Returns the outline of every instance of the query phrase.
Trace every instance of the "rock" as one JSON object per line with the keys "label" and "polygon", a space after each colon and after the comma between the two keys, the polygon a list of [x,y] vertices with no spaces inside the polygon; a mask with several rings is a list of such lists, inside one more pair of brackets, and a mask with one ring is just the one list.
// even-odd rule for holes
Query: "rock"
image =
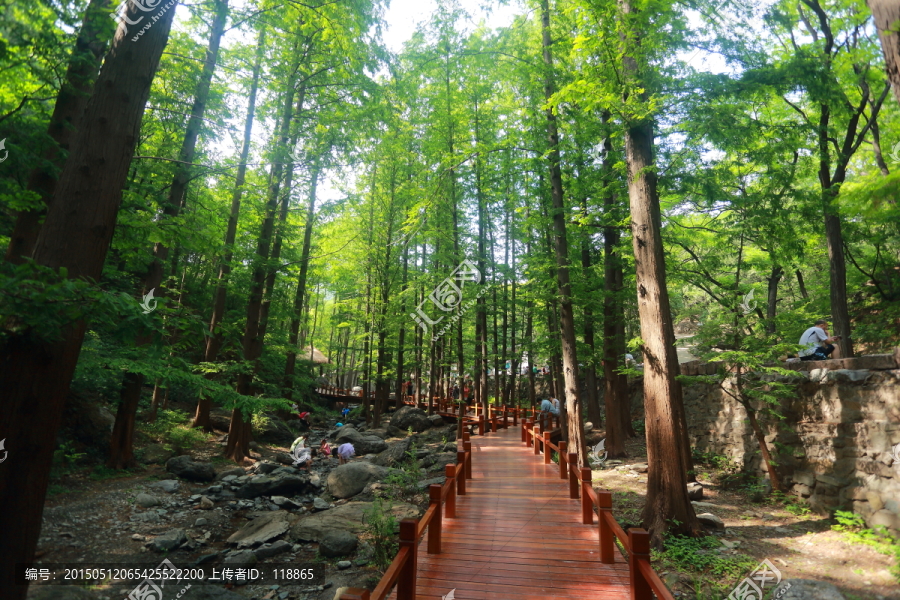
{"label": "rock", "polygon": [[696,508],[715,508],[718,506],[714,504],[706,502],[700,502],[692,501],[691,504]]}
{"label": "rock", "polygon": [[344,426],[339,431],[334,441],[338,445],[349,442],[353,445],[357,455],[376,454],[382,452],[388,448],[387,442],[375,436],[366,436],[350,426]]}
{"label": "rock", "polygon": [[432,426],[432,422],[429,419],[427,414],[421,409],[410,406],[403,406],[392,415],[389,425],[403,431],[408,431],[410,426],[415,433],[424,431]]}
{"label": "rock", "polygon": [[223,562],[223,566],[234,568],[248,568],[254,566],[259,560],[252,550],[242,550],[226,557]]}
{"label": "rock", "polygon": [[254,428],[255,432],[254,437],[261,442],[277,444],[289,444],[298,436],[282,420],[272,413],[265,413],[266,419],[263,420],[263,426],[260,428]]}
{"label": "rock", "polygon": [[347,556],[357,549],[358,541],[357,536],[346,531],[334,530],[326,533],[319,542],[319,552],[323,557],[332,558]]}
{"label": "rock", "polygon": [[250,547],[267,542],[282,535],[288,531],[297,518],[286,511],[273,511],[262,515],[254,519],[235,532],[227,539],[228,543],[237,545],[239,548]]}
{"label": "rock", "polygon": [[254,553],[258,559],[262,560],[291,550],[292,544],[284,540],[278,540],[270,544],[265,544],[255,550]]}
{"label": "rock", "polygon": [[868,525],[873,529],[879,526],[885,527],[891,530],[895,530],[899,529],[898,524],[899,519],[896,514],[886,509],[875,511],[868,520]]}
{"label": "rock", "polygon": [[197,518],[193,526],[195,528],[204,526],[208,524],[208,519],[204,518]]}
{"label": "rock", "polygon": [[455,451],[451,452],[444,452],[427,455],[421,462],[421,467],[433,471],[438,469],[442,472],[446,464],[456,464],[457,459],[457,455]]}
{"label": "rock", "polygon": [[262,496],[303,494],[307,492],[309,488],[308,475],[286,475],[268,476],[260,475],[248,479],[236,492],[236,497],[250,499]]}
{"label": "rock", "polygon": [[160,500],[153,496],[145,493],[139,493],[135,499],[135,504],[143,508],[150,508],[161,504]]}
{"label": "rock", "polygon": [[59,585],[45,586],[37,586],[33,585],[28,588],[27,600],[98,600],[99,596],[95,593],[89,590],[79,586],[63,586]]}
{"label": "rock", "polygon": [[214,504],[212,500],[205,496],[202,496],[200,500],[199,508],[203,510],[209,510],[213,508]]}
{"label": "rock", "polygon": [[434,414],[427,417],[428,419],[434,427],[440,427],[444,425],[444,420],[442,416],[438,414]]}
{"label": "rock", "polygon": [[171,458],[173,453],[165,448],[162,444],[151,444],[142,449],[141,455],[141,459],[143,463],[150,464],[163,464]]}
{"label": "rock", "polygon": [[130,517],[130,521],[153,523],[157,523],[161,522],[160,514],[153,510],[135,514]]}
{"label": "rock", "polygon": [[386,429],[386,433],[388,437],[397,437],[402,438],[406,436],[407,432],[399,429],[395,427],[389,425]]}
{"label": "rock", "polygon": [[339,561],[335,564],[339,570],[344,570],[349,568],[353,566],[352,565],[351,561],[343,560],[345,561]]}
{"label": "rock", "polygon": [[637,464],[633,464],[628,466],[629,469],[635,472],[640,473],[647,473],[648,469],[648,464],[644,463]]}
{"label": "rock", "polygon": [[367,462],[358,461],[348,463],[340,466],[330,472],[327,478],[327,487],[332,496],[339,498],[349,498],[362,492],[367,483],[380,480],[387,476],[389,469]]}
{"label": "rock", "polygon": [[182,455],[168,460],[166,464],[166,469],[177,476],[190,481],[205,482],[214,481],[216,474],[213,466],[207,463],[194,462],[190,456]]}
{"label": "rock", "polygon": [[412,444],[412,438],[408,438],[392,443],[387,449],[376,456],[372,461],[373,464],[388,467],[396,466],[403,463],[409,458],[407,454]]}
{"label": "rock", "polygon": [[334,596],[333,600],[340,600],[340,597],[351,588],[347,587],[339,587],[341,588],[337,588]]}
{"label": "rock", "polygon": [[428,489],[430,485],[435,484],[444,485],[446,478],[443,476],[439,477],[421,481],[417,484],[419,489],[426,490]]}
{"label": "rock", "polygon": [[313,501],[313,508],[318,511],[330,509],[331,505],[326,501],[320,497],[316,497]]}
{"label": "rock", "polygon": [[688,496],[690,500],[701,500],[703,497],[703,492],[704,488],[700,483],[696,482],[690,482],[687,484]]}
{"label": "rock", "polygon": [[[788,579],[782,581],[779,587],[774,593],[773,597],[779,597],[779,600],[845,600],[845,596],[833,585],[829,583],[820,581],[804,579]],[[778,595],[786,588],[788,589],[782,596]]]}
{"label": "rock", "polygon": [[[362,533],[364,529],[364,513],[371,508],[372,502],[350,502],[326,511],[316,513],[300,518],[290,531],[289,536],[292,541],[313,542],[319,542],[327,532],[335,530],[347,531],[354,534]],[[407,518],[418,518],[420,509],[413,505],[400,503],[393,505],[391,512],[398,521]]]}
{"label": "rock", "polygon": [[187,540],[185,533],[182,529],[172,529],[157,537],[148,544],[149,548],[157,552],[163,552],[173,550],[184,544]]}
{"label": "rock", "polygon": [[594,427],[592,422],[587,422],[586,424],[585,422],[584,430],[586,434],[592,432]]}
{"label": "rock", "polygon": [[159,489],[167,493],[173,493],[180,488],[180,482],[177,480],[162,480],[148,484],[148,487],[155,489]]}
{"label": "rock", "polygon": [[697,515],[697,519],[704,525],[720,530],[724,530],[725,528],[724,522],[718,517],[710,513],[704,513]]}
{"label": "rock", "polygon": [[[217,474],[215,478],[216,481],[222,481],[229,482],[234,480],[234,478],[245,476],[246,474],[243,468],[238,467],[234,468],[228,469]],[[230,477],[233,479],[228,479]]]}
{"label": "rock", "polygon": [[264,475],[276,470],[276,469],[280,468],[278,464],[267,461],[261,461],[256,464],[253,470],[255,473]]}

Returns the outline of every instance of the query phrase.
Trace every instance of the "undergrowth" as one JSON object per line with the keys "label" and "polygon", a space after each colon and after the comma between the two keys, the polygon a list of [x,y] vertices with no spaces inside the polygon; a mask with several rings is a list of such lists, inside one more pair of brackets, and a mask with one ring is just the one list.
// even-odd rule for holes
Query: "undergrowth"
{"label": "undergrowth", "polygon": [[382,571],[388,568],[397,553],[399,546],[397,539],[399,528],[398,522],[392,512],[392,505],[389,500],[386,504],[381,499],[376,497],[370,508],[365,510],[363,520],[365,525],[364,533],[371,543],[372,549],[372,563]]}
{"label": "undergrowth", "polygon": [[660,565],[655,570],[676,570],[687,573],[694,578],[694,588],[698,597],[722,598],[726,597],[734,583],[753,571],[758,561],[746,555],[724,555],[717,552],[723,546],[715,537],[709,536],[696,538],[678,535],[666,535],[663,551],[652,551],[652,560]]}
{"label": "undergrowth", "polygon": [[895,563],[890,570],[896,581],[900,584],[900,540],[891,535],[883,526],[873,529],[865,527],[865,521],[862,516],[852,512],[839,510],[835,512],[834,518],[837,523],[831,526],[832,530],[842,533],[848,542],[867,546],[884,555],[894,557]]}
{"label": "undergrowth", "polygon": [[169,451],[180,454],[197,446],[208,440],[210,436],[199,429],[191,427],[191,415],[184,411],[176,410],[159,410],[156,421],[148,423],[139,423],[138,428],[152,438],[163,445]]}

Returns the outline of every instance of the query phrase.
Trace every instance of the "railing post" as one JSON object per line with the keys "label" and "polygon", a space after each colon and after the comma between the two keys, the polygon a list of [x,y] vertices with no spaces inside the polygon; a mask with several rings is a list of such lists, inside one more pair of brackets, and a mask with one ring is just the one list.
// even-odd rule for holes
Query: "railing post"
{"label": "railing post", "polygon": [[592,473],[590,467],[582,467],[581,471],[582,491],[581,489],[582,499],[582,510],[583,524],[593,524],[593,517],[594,513],[593,508],[593,502],[588,491],[592,486]]}
{"label": "railing post", "polygon": [[491,432],[496,434],[497,430],[497,417],[493,415],[490,419],[491,425]]}
{"label": "railing post", "polygon": [[416,600],[417,547],[418,543],[417,536],[417,520],[413,519],[405,519],[400,522],[400,538],[399,545],[400,549],[407,547],[409,552],[408,557],[400,572],[397,583],[397,600]]}
{"label": "railing post", "polygon": [[466,479],[472,480],[472,462],[471,441],[464,441],[463,445],[466,456],[466,465],[465,469]]}
{"label": "railing post", "polygon": [[527,424],[525,419],[523,419],[521,423],[521,441],[527,445],[527,436],[528,438],[527,431]]}
{"label": "railing post", "polygon": [[539,436],[542,432],[540,428],[536,426],[534,429],[533,444],[534,442],[534,455],[538,455],[540,452]]}
{"label": "railing post", "polygon": [[614,564],[614,535],[608,519],[612,518],[612,493],[608,491],[598,491],[599,527],[599,533],[600,559],[602,564]]}
{"label": "railing post", "polygon": [[513,416],[513,426],[516,427],[518,426],[518,417],[519,411],[518,407],[515,407],[512,412]]}
{"label": "railing post", "polygon": [[465,486],[466,474],[465,466],[466,460],[466,455],[465,451],[457,451],[457,465],[462,467],[459,470],[459,474],[456,479],[457,483],[457,493],[460,495],[465,495],[466,491],[466,484]]}
{"label": "railing post", "polygon": [[357,588],[350,588],[342,593],[339,600],[370,600],[370,593],[368,590]]}
{"label": "railing post", "polygon": [[449,464],[445,466],[445,476],[449,483],[449,488],[446,500],[445,501],[445,514],[446,518],[456,518],[456,469],[455,465]]}
{"label": "railing post", "polygon": [[484,436],[485,434],[485,417],[483,413],[479,416],[479,435]]}
{"label": "railing post", "polygon": [[464,430],[462,439],[463,443],[470,441],[470,434],[468,431]]}
{"label": "railing post", "polygon": [[508,409],[504,404],[503,409],[503,417],[502,425],[504,429],[507,429],[509,425],[508,424]]}
{"label": "railing post", "polygon": [[578,458],[576,453],[569,453],[569,490],[571,499],[577,499],[579,496],[579,485],[577,471]]}
{"label": "railing post", "polygon": [[550,464],[551,462],[552,452],[549,446],[550,435],[549,433],[545,435],[544,446],[543,451],[544,449],[544,464]]}
{"label": "railing post", "polygon": [[439,484],[433,484],[429,486],[430,505],[437,507],[428,526],[427,553],[431,554],[441,554],[441,549],[442,509],[441,502],[442,486]]}
{"label": "railing post", "polygon": [[563,481],[566,479],[568,470],[567,441],[562,440],[559,444],[559,457],[560,477]]}
{"label": "railing post", "polygon": [[638,561],[647,561],[649,565],[650,555],[650,549],[649,545],[650,539],[649,533],[645,530],[641,528],[632,528],[628,531],[630,551],[629,564],[631,600],[652,600],[653,596],[652,589],[640,570],[638,566]]}

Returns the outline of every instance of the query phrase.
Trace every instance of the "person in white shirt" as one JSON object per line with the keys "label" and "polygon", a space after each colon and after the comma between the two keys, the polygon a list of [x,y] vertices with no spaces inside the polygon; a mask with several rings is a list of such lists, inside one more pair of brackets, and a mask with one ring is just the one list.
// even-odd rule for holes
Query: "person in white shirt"
{"label": "person in white shirt", "polygon": [[828,337],[827,322],[828,321],[821,319],[815,322],[814,326],[809,328],[802,334],[798,343],[804,347],[799,351],[800,361],[826,360],[835,348],[831,342],[838,340],[841,336],[836,336]]}

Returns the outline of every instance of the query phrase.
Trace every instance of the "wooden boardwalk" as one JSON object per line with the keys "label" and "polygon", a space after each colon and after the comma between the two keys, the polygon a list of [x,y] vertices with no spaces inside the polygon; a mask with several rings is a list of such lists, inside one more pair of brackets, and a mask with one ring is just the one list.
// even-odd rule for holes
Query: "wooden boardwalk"
{"label": "wooden boardwalk", "polygon": [[418,553],[417,599],[440,600],[454,589],[457,600],[542,600],[567,598],[585,600],[626,600],[630,597],[628,566],[616,548],[616,564],[600,564],[598,527],[581,524],[580,500],[569,499],[567,481],[560,479],[558,464],[546,464],[521,442],[520,429],[511,427],[491,434],[472,438],[473,478],[466,483],[466,495],[457,497],[457,519],[443,519],[441,554]]}

